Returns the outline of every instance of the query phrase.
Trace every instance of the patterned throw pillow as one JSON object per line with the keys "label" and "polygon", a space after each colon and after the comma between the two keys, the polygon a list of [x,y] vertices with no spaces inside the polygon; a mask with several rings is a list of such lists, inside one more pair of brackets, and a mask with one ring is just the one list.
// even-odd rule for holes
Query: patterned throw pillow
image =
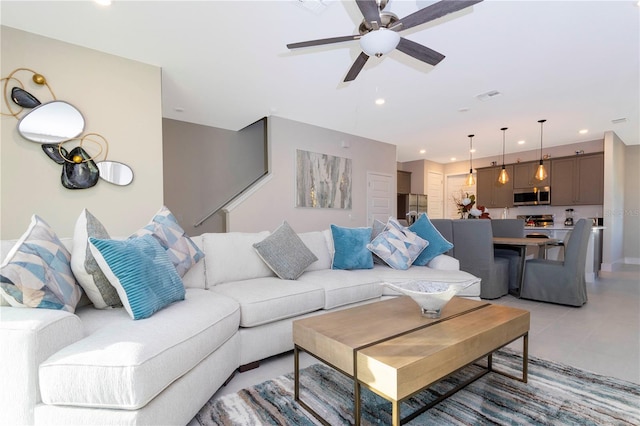
{"label": "patterned throw pillow", "polygon": [[132,235],[130,238],[134,238],[146,235],[153,235],[165,249],[179,276],[183,277],[189,269],[205,256],[204,254],[188,236],[178,223],[175,217],[166,206],[163,206],[153,218],[149,224]]}
{"label": "patterned throw pillow", "polygon": [[82,289],[77,283],[70,266],[71,255],[61,242],[49,225],[37,215],[33,215],[30,226],[8,254],[6,259],[0,267],[0,293],[10,305],[17,307],[45,308],[65,310],[73,313],[82,295]]}
{"label": "patterned throw pillow", "polygon": [[89,237],[104,239],[111,238],[102,223],[86,209],[83,209],[76,222],[73,240],[73,246],[71,258],[71,268],[76,278],[95,307],[99,309],[123,306],[115,288],[111,284],[98,265],[90,249]]}
{"label": "patterned throw pillow", "polygon": [[437,256],[446,252],[453,248],[453,244],[446,240],[431,222],[425,213],[422,213],[414,223],[408,228],[422,238],[428,241],[429,243],[428,247],[424,250],[422,252],[414,262],[415,265],[425,266],[430,261]]}
{"label": "patterned throw pillow", "polygon": [[298,278],[305,270],[310,265],[318,259],[304,243],[285,220],[281,226],[263,240],[252,245],[258,254],[262,259],[281,279],[294,280]]}
{"label": "patterned throw pillow", "polygon": [[349,270],[358,269],[373,269],[373,260],[372,253],[367,249],[367,245],[370,241],[372,229],[370,227],[360,228],[346,228],[337,226],[332,224],[331,227],[334,249],[334,253],[332,265],[332,269],[345,269]]}
{"label": "patterned throw pillow", "polygon": [[395,219],[390,218],[384,231],[377,235],[367,247],[371,251],[375,254],[391,267],[395,269],[404,270],[408,269],[421,252],[429,243],[401,225]]}
{"label": "patterned throw pillow", "polygon": [[116,289],[125,309],[134,320],[147,318],[164,307],[176,301],[185,299],[185,291],[184,286],[166,251],[155,238],[149,235],[145,235],[138,238],[132,238],[125,240],[114,240],[89,238],[90,248],[98,264],[110,282]]}

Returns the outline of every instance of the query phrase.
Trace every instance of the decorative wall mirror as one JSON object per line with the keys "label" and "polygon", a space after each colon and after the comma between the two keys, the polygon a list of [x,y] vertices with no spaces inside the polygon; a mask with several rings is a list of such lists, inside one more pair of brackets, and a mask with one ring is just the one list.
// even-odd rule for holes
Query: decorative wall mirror
{"label": "decorative wall mirror", "polygon": [[26,139],[34,142],[51,144],[58,143],[75,138],[84,132],[85,120],[79,110],[69,103],[62,101],[52,101],[34,108],[20,119],[17,128],[20,135]]}
{"label": "decorative wall mirror", "polygon": [[[9,112],[1,115],[10,115],[18,120],[17,131],[24,138],[30,141],[42,144],[43,151],[51,159],[62,166],[61,182],[64,187],[70,189],[86,189],[94,186],[100,178],[110,183],[121,186],[128,185],[133,181],[133,170],[125,164],[114,161],[107,161],[108,149],[108,141],[99,133],[89,133],[82,136],[85,126],[85,120],[81,112],[68,102],[57,100],[44,76],[28,68],[18,68],[6,77],[2,78],[4,100]],[[32,74],[32,81],[38,86],[45,86],[53,100],[43,104],[35,96],[24,89],[24,85],[15,75],[20,72],[28,72]],[[68,150],[62,145],[78,141],[78,145]],[[93,146],[91,152],[85,150],[84,142],[92,142]],[[14,82],[20,86],[13,86],[9,93],[9,82]],[[25,109],[32,109],[30,111],[19,117]],[[20,108],[16,112],[12,103]],[[104,154],[101,162],[96,160]]]}

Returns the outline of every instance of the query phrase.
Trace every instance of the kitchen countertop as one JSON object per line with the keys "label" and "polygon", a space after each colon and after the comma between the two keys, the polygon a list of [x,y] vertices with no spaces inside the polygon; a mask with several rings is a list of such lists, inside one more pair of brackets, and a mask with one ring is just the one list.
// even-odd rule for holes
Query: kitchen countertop
{"label": "kitchen countertop", "polygon": [[[525,226],[525,231],[528,230],[553,230],[551,231],[558,230],[566,230],[568,231],[573,229],[573,227],[571,226],[561,226],[555,225],[553,226],[541,227],[537,227]],[[605,227],[603,226],[594,226],[593,225],[592,230],[605,229]]]}

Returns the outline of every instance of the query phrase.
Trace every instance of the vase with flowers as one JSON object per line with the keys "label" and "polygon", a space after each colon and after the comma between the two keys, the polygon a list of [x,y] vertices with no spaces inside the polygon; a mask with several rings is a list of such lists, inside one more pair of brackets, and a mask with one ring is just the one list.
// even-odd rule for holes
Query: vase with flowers
{"label": "vase with flowers", "polygon": [[460,219],[466,219],[469,215],[470,210],[472,209],[475,204],[475,195],[467,193],[460,191],[460,197],[453,196],[454,200],[458,208],[458,212],[460,215]]}

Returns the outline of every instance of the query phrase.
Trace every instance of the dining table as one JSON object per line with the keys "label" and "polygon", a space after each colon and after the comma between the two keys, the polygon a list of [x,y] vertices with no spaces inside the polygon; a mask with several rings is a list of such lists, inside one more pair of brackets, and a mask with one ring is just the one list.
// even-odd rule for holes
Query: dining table
{"label": "dining table", "polygon": [[524,282],[524,276],[526,264],[527,248],[532,247],[537,248],[537,257],[542,259],[546,258],[546,251],[549,246],[554,246],[559,244],[560,240],[549,238],[506,237],[493,237],[493,244],[494,248],[510,249],[518,252],[519,258],[517,279],[518,287],[514,289],[510,289],[509,293],[519,298]]}

